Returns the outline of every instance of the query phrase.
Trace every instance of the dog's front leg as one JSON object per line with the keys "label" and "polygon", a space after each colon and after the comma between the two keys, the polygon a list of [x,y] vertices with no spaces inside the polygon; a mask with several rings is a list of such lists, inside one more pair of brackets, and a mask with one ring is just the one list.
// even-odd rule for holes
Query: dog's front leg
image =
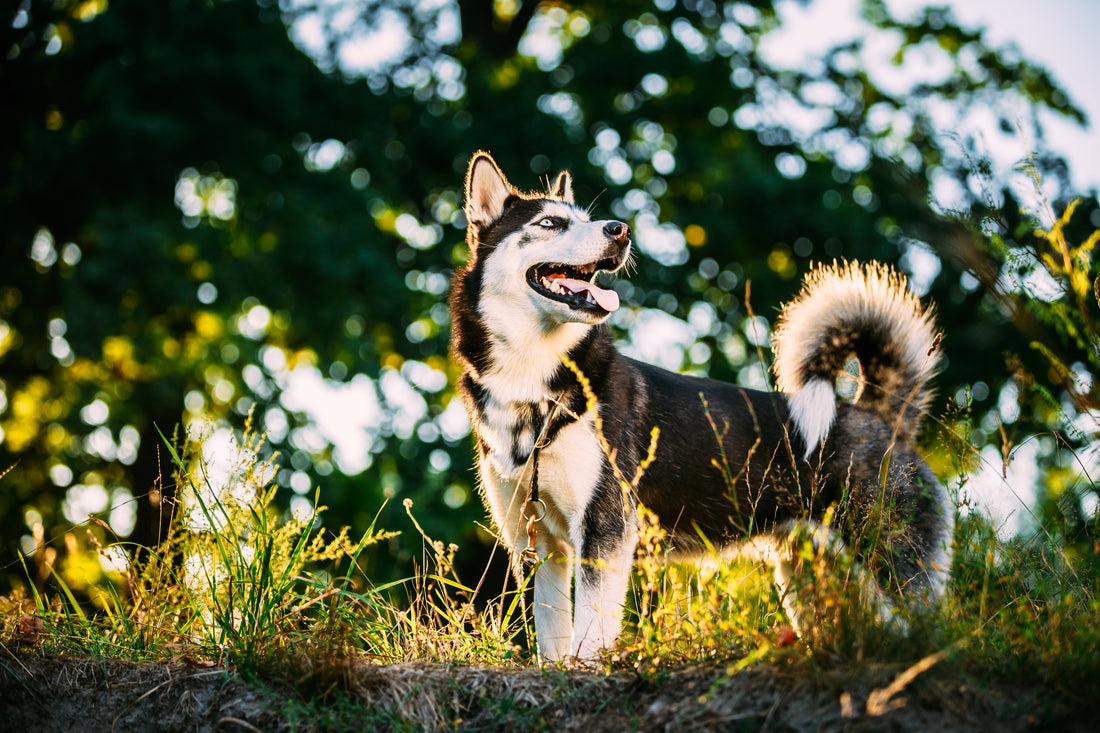
{"label": "dog's front leg", "polygon": [[534,621],[539,652],[543,659],[550,661],[560,660],[569,653],[573,629],[572,618],[571,585],[573,571],[571,546],[559,539],[541,532],[536,541],[540,562],[535,572],[534,585]]}
{"label": "dog's front leg", "polygon": [[614,644],[621,630],[623,609],[637,540],[636,533],[619,537],[617,546],[611,549],[601,548],[599,552],[592,552],[590,547],[578,557],[576,573],[577,581],[574,623],[574,634],[571,655],[583,659],[593,658],[601,650]]}

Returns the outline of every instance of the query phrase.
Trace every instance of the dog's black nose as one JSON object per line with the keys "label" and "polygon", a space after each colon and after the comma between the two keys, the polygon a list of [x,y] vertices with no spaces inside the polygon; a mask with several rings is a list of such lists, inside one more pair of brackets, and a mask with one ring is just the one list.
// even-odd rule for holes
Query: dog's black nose
{"label": "dog's black nose", "polygon": [[630,233],[630,229],[628,225],[622,222],[616,221],[610,221],[605,224],[603,229],[606,235],[611,239],[622,242],[629,240]]}

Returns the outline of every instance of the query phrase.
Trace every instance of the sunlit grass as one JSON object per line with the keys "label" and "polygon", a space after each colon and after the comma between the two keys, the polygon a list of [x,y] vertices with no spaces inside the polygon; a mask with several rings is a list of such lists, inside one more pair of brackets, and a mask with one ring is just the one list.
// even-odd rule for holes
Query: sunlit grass
{"label": "sunlit grass", "polygon": [[[325,654],[380,662],[461,660],[494,663],[516,657],[525,628],[521,590],[506,593],[486,608],[475,610],[472,601],[475,590],[463,584],[453,568],[457,547],[430,539],[415,520],[410,499],[404,502],[411,524],[423,537],[423,558],[412,577],[376,586],[358,572],[357,559],[374,545],[398,533],[372,527],[354,541],[345,527],[333,532],[323,530],[319,518],[326,509],[315,502],[308,516],[283,516],[272,506],[277,488],[273,481],[275,456],[260,461],[262,439],[246,429],[233,465],[212,470],[199,442],[179,446],[164,440],[176,472],[177,501],[168,539],[152,550],[134,548],[128,561],[118,562],[123,542],[104,549],[87,533],[104,559],[121,567],[116,573],[97,573],[74,593],[73,583],[47,563],[48,581],[34,582],[36,571],[24,561],[30,596],[3,598],[4,636],[17,647],[33,647],[42,651],[140,659],[188,658],[248,667],[280,655]],[[78,600],[78,594],[97,600],[93,609]],[[92,563],[73,547],[69,555]]]}

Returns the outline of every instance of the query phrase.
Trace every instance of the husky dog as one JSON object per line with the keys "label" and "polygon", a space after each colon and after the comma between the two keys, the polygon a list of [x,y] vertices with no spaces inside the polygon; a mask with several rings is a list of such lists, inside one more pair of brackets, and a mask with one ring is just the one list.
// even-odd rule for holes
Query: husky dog
{"label": "husky dog", "polygon": [[[806,529],[816,546],[838,547],[845,540],[843,527],[879,522],[880,561],[871,580],[886,609],[914,599],[931,603],[943,594],[951,561],[953,510],[942,486],[911,445],[929,396],[927,383],[938,361],[934,322],[900,277],[882,266],[836,265],[813,271],[800,295],[782,312],[775,336],[775,368],[781,393],[756,391],[717,381],[676,374],[620,355],[605,320],[619,305],[617,294],[596,284],[597,273],[619,271],[631,256],[630,228],[621,221],[594,220],[575,204],[570,176],[562,171],[544,195],[515,190],[489,154],[479,151],[470,162],[466,182],[468,262],[455,276],[450,297],[453,355],[462,369],[459,387],[476,437],[481,491],[518,573],[526,523],[534,516],[535,531],[534,619],[538,648],[544,659],[589,658],[616,641],[639,533],[635,510],[640,503],[656,514],[675,553],[684,558],[698,557],[709,549],[767,560],[773,567],[785,607],[797,631],[801,613],[791,581],[796,559],[793,534]],[[853,402],[837,401],[835,383],[853,354],[861,365],[860,389]],[[628,478],[646,457],[654,426],[660,429],[654,459],[631,491],[624,491],[611,462]],[[596,411],[588,410],[581,383],[562,357],[572,360],[597,397]],[[828,509],[839,506],[847,522],[821,522]],[[597,440],[595,414],[599,416],[606,448]]]}

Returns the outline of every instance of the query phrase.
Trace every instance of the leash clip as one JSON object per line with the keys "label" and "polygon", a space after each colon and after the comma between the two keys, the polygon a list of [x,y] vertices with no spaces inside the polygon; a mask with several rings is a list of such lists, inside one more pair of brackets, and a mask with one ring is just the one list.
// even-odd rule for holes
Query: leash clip
{"label": "leash clip", "polygon": [[529,563],[536,563],[539,559],[538,553],[535,545],[535,540],[538,534],[536,523],[540,521],[544,518],[546,511],[546,505],[539,499],[532,499],[527,502],[523,515],[527,517],[526,529],[527,537],[527,547],[522,551],[521,555],[524,560]]}

